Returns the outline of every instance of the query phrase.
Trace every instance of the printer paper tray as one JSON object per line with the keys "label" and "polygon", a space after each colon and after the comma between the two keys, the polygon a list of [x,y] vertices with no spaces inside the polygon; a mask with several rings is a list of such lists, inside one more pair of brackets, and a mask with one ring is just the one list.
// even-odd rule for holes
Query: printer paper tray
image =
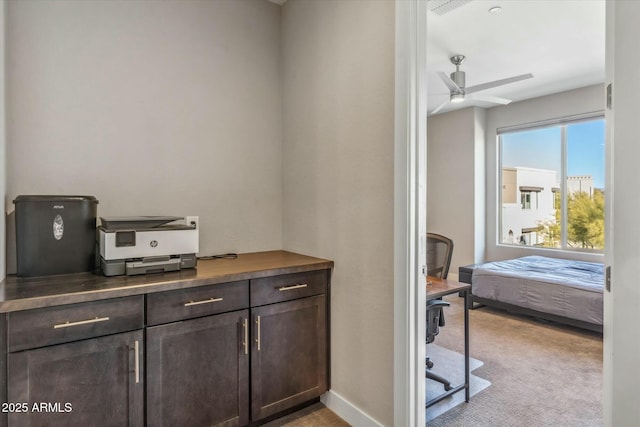
{"label": "printer paper tray", "polygon": [[197,263],[197,259],[195,253],[190,254],[184,254],[177,256],[151,258],[135,260],[106,260],[101,257],[101,268],[105,276],[150,274],[153,273],[160,273],[174,271],[178,271],[182,269],[195,268]]}

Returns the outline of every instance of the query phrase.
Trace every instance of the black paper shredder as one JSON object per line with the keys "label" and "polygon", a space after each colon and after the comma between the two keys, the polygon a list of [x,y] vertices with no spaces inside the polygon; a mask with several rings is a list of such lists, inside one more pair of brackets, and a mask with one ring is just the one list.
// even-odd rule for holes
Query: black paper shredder
{"label": "black paper shredder", "polygon": [[17,274],[22,277],[43,276],[93,271],[95,267],[97,200],[94,196],[20,195],[13,201],[15,205]]}

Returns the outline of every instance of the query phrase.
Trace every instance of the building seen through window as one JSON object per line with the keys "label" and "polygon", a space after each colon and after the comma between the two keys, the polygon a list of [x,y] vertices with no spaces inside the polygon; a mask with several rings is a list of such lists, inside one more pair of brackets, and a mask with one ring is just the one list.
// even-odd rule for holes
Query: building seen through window
{"label": "building seen through window", "polygon": [[602,251],[604,247],[604,119],[599,118],[587,121],[573,122],[500,134],[500,177],[501,181],[499,241],[504,244],[535,246],[592,251]]}

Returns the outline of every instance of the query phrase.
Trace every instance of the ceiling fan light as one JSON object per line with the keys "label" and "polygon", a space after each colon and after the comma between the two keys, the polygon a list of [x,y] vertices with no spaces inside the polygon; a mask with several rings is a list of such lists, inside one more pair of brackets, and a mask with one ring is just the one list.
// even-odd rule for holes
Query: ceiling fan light
{"label": "ceiling fan light", "polygon": [[462,93],[452,93],[450,96],[450,101],[453,103],[459,103],[464,101],[465,99],[465,95]]}

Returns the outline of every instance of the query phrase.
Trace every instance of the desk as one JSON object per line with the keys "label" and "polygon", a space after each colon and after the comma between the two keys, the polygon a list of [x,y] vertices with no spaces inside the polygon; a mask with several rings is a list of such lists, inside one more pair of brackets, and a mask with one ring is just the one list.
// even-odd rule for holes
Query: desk
{"label": "desk", "polygon": [[471,285],[451,280],[435,278],[437,277],[427,277],[426,294],[426,301],[432,300],[438,298],[451,294],[460,293],[464,296],[464,327],[465,367],[465,380],[464,384],[459,385],[431,400],[426,403],[427,408],[435,404],[449,396],[462,390],[465,390],[465,401],[468,402],[470,397],[469,382],[470,371],[469,364],[469,311],[468,306],[469,292]]}

